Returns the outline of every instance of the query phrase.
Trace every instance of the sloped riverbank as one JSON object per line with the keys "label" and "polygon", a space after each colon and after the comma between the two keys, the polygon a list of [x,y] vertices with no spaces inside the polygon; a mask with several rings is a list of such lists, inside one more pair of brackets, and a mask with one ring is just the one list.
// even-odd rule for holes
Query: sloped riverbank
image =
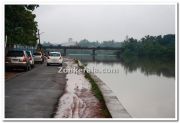
{"label": "sloped riverbank", "polygon": [[[85,77],[84,73],[83,72],[79,72],[77,73],[68,73],[66,77],[67,81],[64,94],[60,97],[57,110],[55,116],[53,117],[58,118],[111,118],[111,116],[106,107],[102,101],[98,99],[92,89],[93,87],[91,83]],[[81,69],[75,60],[67,58],[69,59],[67,60],[65,60],[67,65],[66,69],[76,68],[77,69]]]}

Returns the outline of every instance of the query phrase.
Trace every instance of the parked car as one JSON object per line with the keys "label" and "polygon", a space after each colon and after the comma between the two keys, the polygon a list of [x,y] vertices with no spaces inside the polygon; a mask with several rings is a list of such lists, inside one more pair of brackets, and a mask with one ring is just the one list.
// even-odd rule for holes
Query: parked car
{"label": "parked car", "polygon": [[25,50],[20,50],[16,51],[14,50],[10,50],[12,51],[8,51],[8,52],[5,59],[5,68],[8,69],[14,68],[23,69],[26,71],[30,70],[31,68],[30,62],[27,54]]}
{"label": "parked car", "polygon": [[44,61],[44,57],[42,53],[40,52],[36,52],[33,54],[34,60],[34,62],[40,62],[42,64]]}
{"label": "parked car", "polygon": [[63,60],[63,59],[60,52],[49,52],[47,59],[47,66],[54,64],[58,64],[58,65],[62,66]]}
{"label": "parked car", "polygon": [[27,54],[30,61],[31,68],[32,67],[34,67],[34,59],[31,51],[26,51]]}

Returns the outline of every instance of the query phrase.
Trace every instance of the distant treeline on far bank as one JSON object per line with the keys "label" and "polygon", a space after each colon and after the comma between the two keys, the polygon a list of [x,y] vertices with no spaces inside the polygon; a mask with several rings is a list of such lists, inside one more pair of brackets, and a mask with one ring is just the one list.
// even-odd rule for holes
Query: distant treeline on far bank
{"label": "distant treeline on far bank", "polygon": [[142,57],[151,58],[160,58],[166,60],[175,60],[175,35],[173,34],[166,34],[168,35],[160,36],[162,35],[156,36],[146,36],[139,40],[133,38],[129,38],[128,40],[123,42],[121,48],[121,50],[117,52],[117,56],[124,58],[131,57],[139,57],[144,58]]}

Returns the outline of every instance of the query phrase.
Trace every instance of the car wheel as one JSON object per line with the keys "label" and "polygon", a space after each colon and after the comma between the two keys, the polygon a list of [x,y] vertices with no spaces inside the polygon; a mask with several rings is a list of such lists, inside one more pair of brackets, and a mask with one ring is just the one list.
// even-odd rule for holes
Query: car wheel
{"label": "car wheel", "polygon": [[62,63],[60,63],[59,66],[62,66]]}
{"label": "car wheel", "polygon": [[28,69],[30,72],[31,68],[31,65],[29,65]]}
{"label": "car wheel", "polygon": [[51,65],[47,63],[47,66],[49,66]]}
{"label": "car wheel", "polygon": [[5,70],[6,71],[8,72],[12,70],[11,69],[10,67],[6,67]]}
{"label": "car wheel", "polygon": [[27,71],[28,71],[29,68],[28,65],[24,68],[25,73]]}

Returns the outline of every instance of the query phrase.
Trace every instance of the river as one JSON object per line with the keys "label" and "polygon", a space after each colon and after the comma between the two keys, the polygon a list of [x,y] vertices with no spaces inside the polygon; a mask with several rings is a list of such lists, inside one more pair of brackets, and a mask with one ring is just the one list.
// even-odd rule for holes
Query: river
{"label": "river", "polygon": [[[91,55],[78,55],[72,54],[69,56],[80,59],[83,63],[87,65],[87,68],[91,69],[97,69],[101,71],[94,73],[109,86],[132,117],[137,118],[175,118],[175,67],[173,62],[163,62],[162,60],[136,59],[125,60],[121,60],[116,57],[112,55],[107,56],[103,55],[99,55],[93,58]],[[105,69],[111,71],[102,72]],[[113,72],[114,69],[117,72]]]}

